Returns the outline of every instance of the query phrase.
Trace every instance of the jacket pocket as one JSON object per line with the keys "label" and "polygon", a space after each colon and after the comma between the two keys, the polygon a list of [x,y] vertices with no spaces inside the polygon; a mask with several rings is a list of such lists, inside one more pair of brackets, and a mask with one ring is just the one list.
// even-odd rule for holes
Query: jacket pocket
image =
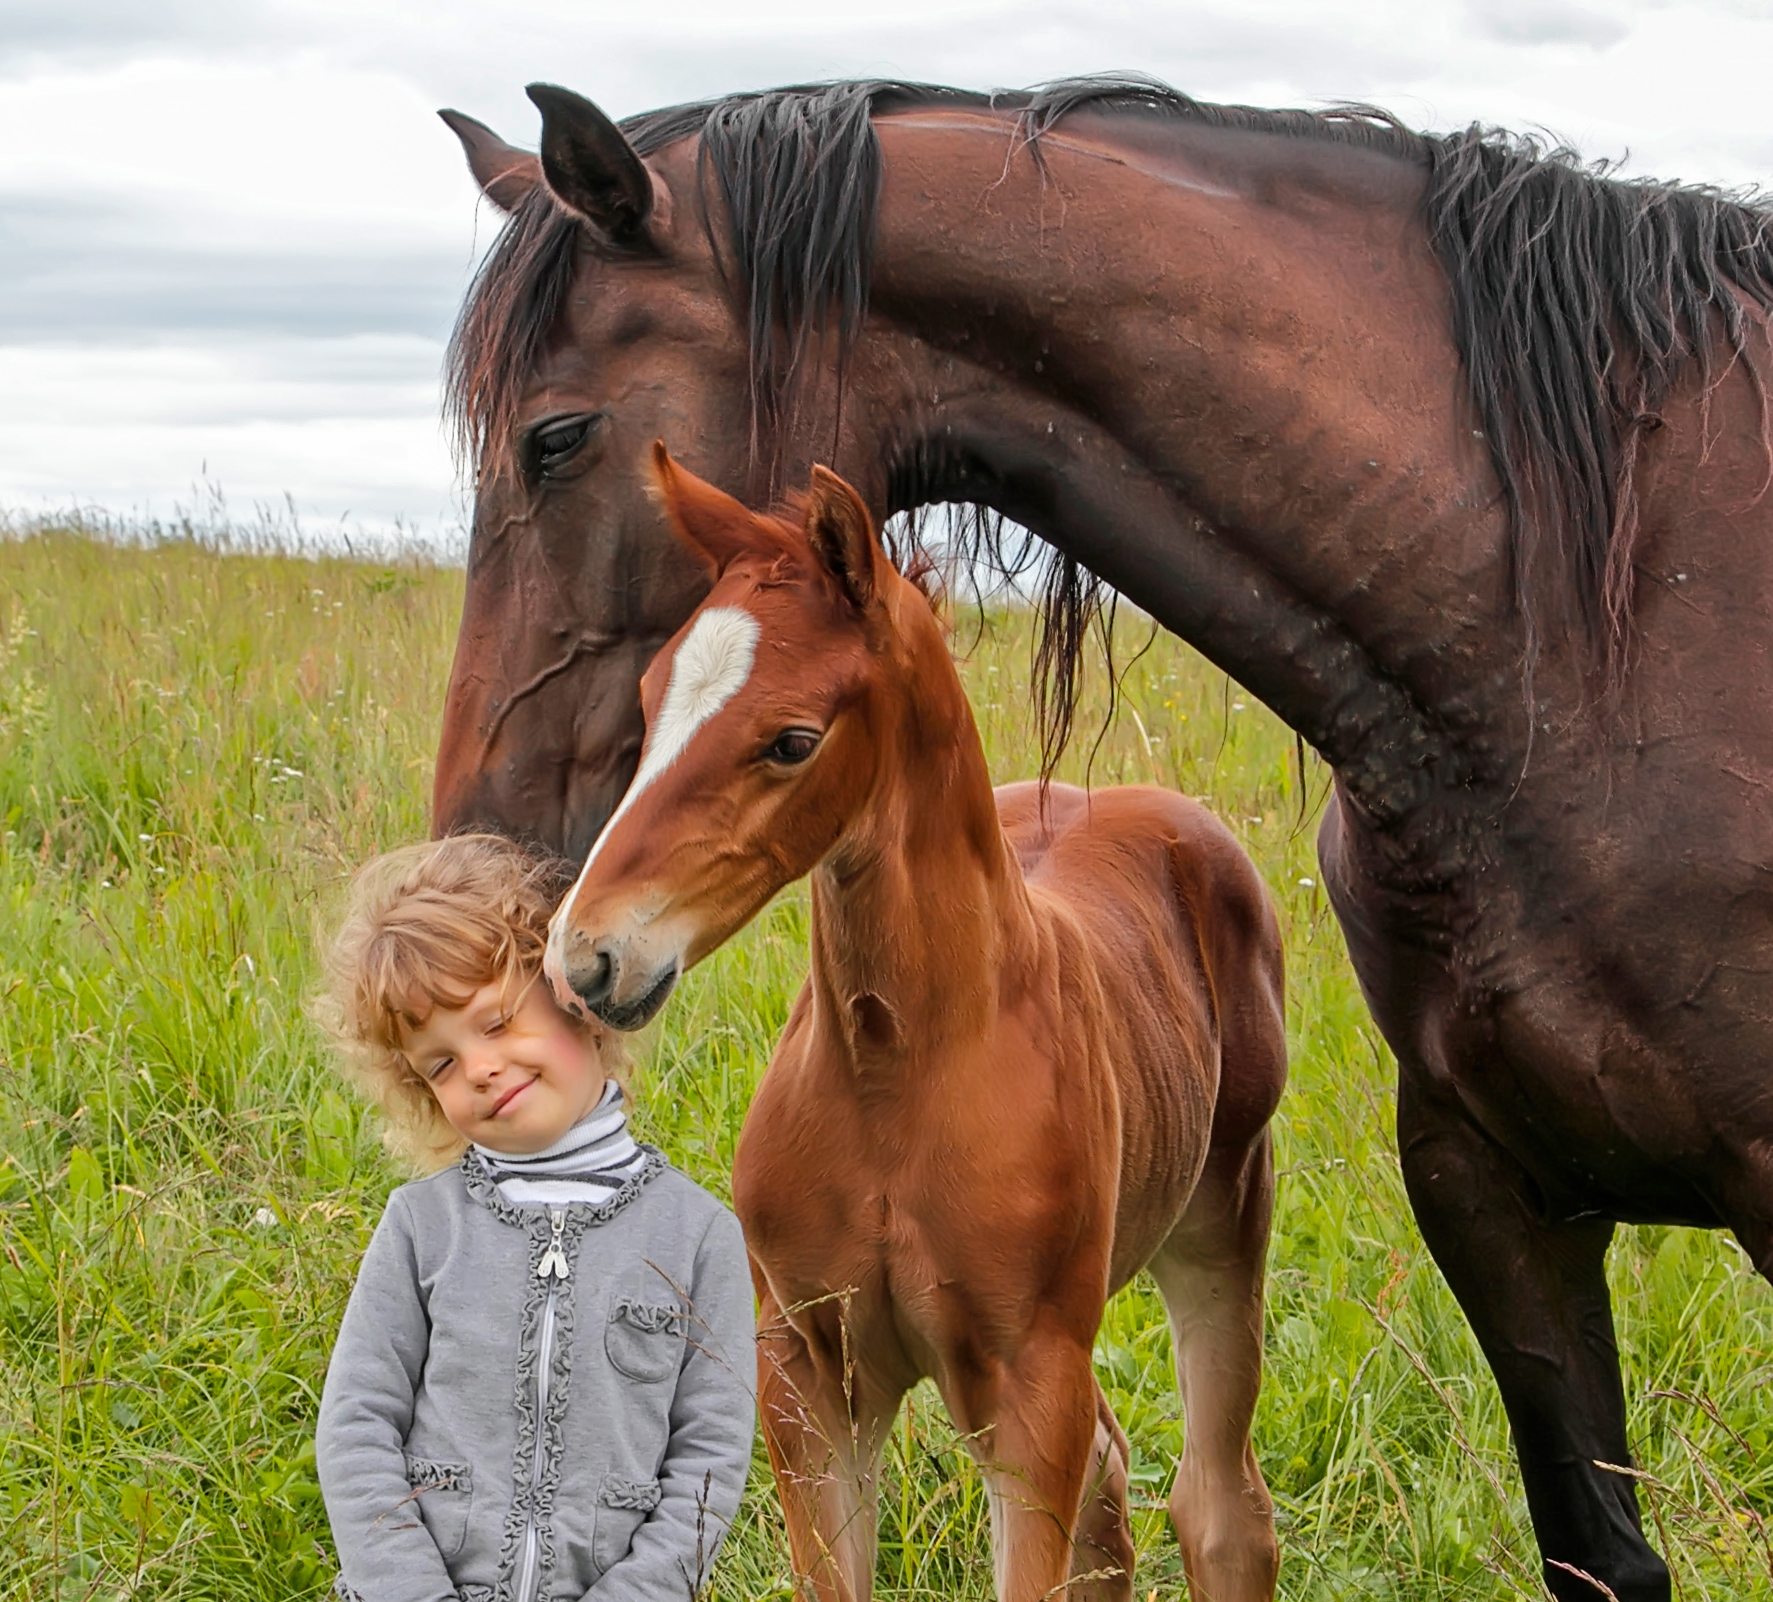
{"label": "jacket pocket", "polygon": [[472,1497],[472,1479],[470,1466],[407,1454],[405,1459],[406,1477],[426,1527],[443,1558],[447,1560],[459,1554],[467,1533]]}
{"label": "jacket pocket", "polygon": [[629,1554],[635,1534],[661,1499],[662,1489],[658,1479],[636,1480],[606,1473],[599,1488],[593,1544],[593,1561],[600,1574],[604,1574]]}
{"label": "jacket pocket", "polygon": [[643,1274],[627,1274],[612,1287],[605,1336],[606,1354],[615,1368],[631,1380],[653,1382],[675,1377],[683,1358],[689,1318],[684,1308],[664,1278],[649,1269]]}

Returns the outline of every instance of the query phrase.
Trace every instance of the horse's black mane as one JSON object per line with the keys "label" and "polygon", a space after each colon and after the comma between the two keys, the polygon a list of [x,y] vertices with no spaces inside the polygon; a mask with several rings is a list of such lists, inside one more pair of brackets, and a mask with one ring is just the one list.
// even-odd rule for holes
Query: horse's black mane
{"label": "horse's black mane", "polygon": [[[832,330],[840,353],[858,330],[867,305],[881,161],[871,117],[916,105],[990,106],[1016,112],[1031,143],[1081,107],[1374,149],[1426,167],[1423,211],[1432,244],[1449,278],[1452,328],[1512,523],[1516,593],[1531,634],[1545,582],[1557,579],[1611,661],[1622,646],[1630,613],[1637,446],[1678,379],[1694,369],[1705,383],[1746,352],[1745,302],[1773,311],[1773,215],[1764,201],[1693,186],[1614,178],[1568,149],[1476,125],[1448,136],[1415,133],[1370,106],[1315,112],[1206,104],[1145,79],[1087,78],[999,96],[881,80],[794,87],[647,112],[621,125],[643,155],[699,133],[701,166],[730,222],[730,237],[715,242],[750,321],[754,429],[768,440],[790,405],[804,354]],[[587,229],[539,185],[518,209],[479,274],[451,343],[449,404],[465,454],[480,466],[508,440],[519,388],[555,327]],[[1088,571],[1056,555],[1043,583],[1042,687],[1049,757],[1069,730],[1079,651],[1102,596]],[[976,515],[967,525],[988,554],[1004,555],[996,520]]]}

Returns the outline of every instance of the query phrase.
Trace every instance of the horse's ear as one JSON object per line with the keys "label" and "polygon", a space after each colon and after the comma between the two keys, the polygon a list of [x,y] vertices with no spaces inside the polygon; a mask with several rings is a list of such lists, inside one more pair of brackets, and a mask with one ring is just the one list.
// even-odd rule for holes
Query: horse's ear
{"label": "horse's ear", "polygon": [[630,246],[643,246],[656,200],[653,174],[614,122],[589,100],[559,86],[531,83],[525,92],[542,113],[541,166],[546,182],[557,199],[590,222],[612,242]]}
{"label": "horse's ear", "polygon": [[859,609],[868,607],[880,590],[880,565],[886,561],[868,512],[858,493],[844,480],[823,466],[814,465],[807,499],[805,532],[813,551]]}
{"label": "horse's ear", "polygon": [[680,539],[718,575],[730,562],[759,545],[755,517],[742,503],[675,464],[662,441],[655,441],[652,450],[652,465],[658,493]]}
{"label": "horse's ear", "polygon": [[461,142],[472,174],[487,198],[503,212],[512,213],[542,180],[541,162],[536,155],[508,145],[486,125],[457,111],[444,109],[437,113]]}

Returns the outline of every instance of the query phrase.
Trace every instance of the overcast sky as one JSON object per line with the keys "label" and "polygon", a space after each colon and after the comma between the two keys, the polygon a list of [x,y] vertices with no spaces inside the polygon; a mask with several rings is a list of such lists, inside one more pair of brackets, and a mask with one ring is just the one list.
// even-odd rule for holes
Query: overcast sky
{"label": "overcast sky", "polygon": [[0,507],[28,513],[77,505],[163,519],[219,487],[237,516],[291,499],[312,532],[349,524],[447,534],[461,519],[461,497],[437,421],[442,346],[473,265],[495,228],[434,108],[454,105],[530,146],[538,123],[522,87],[537,78],[572,85],[616,115],[719,92],[834,76],[892,75],[987,89],[1116,68],[1149,72],[1198,97],[1278,106],[1375,101],[1419,127],[1444,130],[1473,120],[1546,129],[1635,172],[1728,185],[1773,183],[1773,123],[1766,82],[1773,51],[1773,0],[1220,0],[852,1],[814,5],[797,0],[527,0],[520,8],[482,0],[5,0],[0,7]]}

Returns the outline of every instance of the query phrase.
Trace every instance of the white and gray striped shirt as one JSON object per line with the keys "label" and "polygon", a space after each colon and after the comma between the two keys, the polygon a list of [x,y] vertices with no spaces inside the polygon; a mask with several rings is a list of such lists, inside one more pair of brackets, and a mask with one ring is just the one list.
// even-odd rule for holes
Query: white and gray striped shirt
{"label": "white and gray striped shirt", "polygon": [[523,1206],[558,1206],[570,1202],[605,1203],[645,1166],[646,1154],[629,1133],[620,1085],[611,1078],[595,1107],[557,1142],[539,1152],[524,1154],[499,1152],[475,1142],[473,1149],[484,1159],[502,1196],[511,1204]]}

